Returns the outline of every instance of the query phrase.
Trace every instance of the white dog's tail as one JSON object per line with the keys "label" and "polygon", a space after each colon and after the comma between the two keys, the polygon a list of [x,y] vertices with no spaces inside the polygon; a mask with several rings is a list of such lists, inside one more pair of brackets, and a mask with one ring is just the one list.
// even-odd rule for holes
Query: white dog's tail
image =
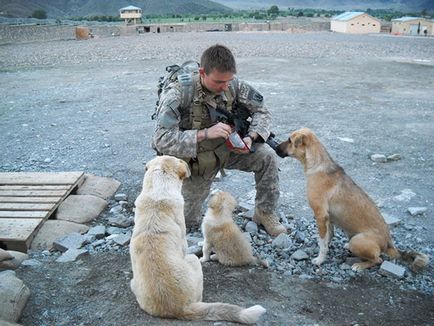
{"label": "white dog's tail", "polygon": [[211,303],[197,302],[190,305],[184,309],[184,319],[195,320],[215,320],[213,321],[221,320],[241,323],[246,324],[253,324],[257,322],[261,315],[265,313],[266,309],[259,305],[256,305],[246,309],[235,305],[223,303]]}

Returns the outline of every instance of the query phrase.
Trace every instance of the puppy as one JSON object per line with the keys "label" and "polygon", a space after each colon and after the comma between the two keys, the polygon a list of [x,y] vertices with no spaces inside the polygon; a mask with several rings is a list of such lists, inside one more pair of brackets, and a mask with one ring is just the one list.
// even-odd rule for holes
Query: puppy
{"label": "puppy", "polygon": [[[257,262],[257,258],[253,257],[251,245],[234,222],[232,218],[232,213],[237,204],[235,198],[228,192],[218,191],[212,194],[208,202],[208,208],[201,226],[202,232],[204,236],[203,256],[199,261],[204,262],[211,260],[218,260],[221,264],[231,266],[239,266],[251,264]],[[215,254],[210,256],[212,250]]]}
{"label": "puppy", "polygon": [[328,250],[328,246],[333,234],[333,223],[345,231],[349,238],[348,249],[355,255],[361,258],[362,262],[353,264],[352,270],[362,270],[381,263],[380,253],[385,253],[392,258],[399,258],[412,261],[411,269],[416,271],[428,264],[428,257],[421,253],[400,251],[395,248],[387,226],[381,214],[373,201],[344,171],[340,166],[336,164],[313,132],[307,128],[303,128],[292,133],[288,139],[277,146],[276,152],[280,157],[291,156],[299,160],[303,166],[307,181],[307,195],[309,203],[314,213],[319,231],[319,255],[311,261],[317,265],[324,263]]}
{"label": "puppy", "polygon": [[130,251],[133,275],[130,286],[141,308],[153,316],[191,320],[224,320],[249,324],[254,324],[266,310],[258,305],[246,309],[233,305],[221,303],[202,303],[203,279],[202,269],[198,258],[194,255],[186,255],[187,245],[185,236],[184,201],[181,191],[183,180],[191,175],[188,166],[183,160],[168,156],[158,156],[147,164],[141,193],[136,200],[135,223],[130,246]]}

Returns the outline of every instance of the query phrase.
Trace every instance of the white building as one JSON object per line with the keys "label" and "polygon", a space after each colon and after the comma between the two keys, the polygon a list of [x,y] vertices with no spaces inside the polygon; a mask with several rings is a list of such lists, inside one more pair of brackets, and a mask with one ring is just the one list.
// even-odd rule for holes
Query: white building
{"label": "white building", "polygon": [[343,33],[359,34],[376,33],[380,33],[381,27],[381,22],[377,19],[363,12],[346,12],[337,16],[336,16],[331,19],[331,31]]}
{"label": "white building", "polygon": [[142,9],[137,7],[133,6],[130,5],[119,10],[121,19],[125,19],[125,24],[137,24],[141,22],[142,14]]}

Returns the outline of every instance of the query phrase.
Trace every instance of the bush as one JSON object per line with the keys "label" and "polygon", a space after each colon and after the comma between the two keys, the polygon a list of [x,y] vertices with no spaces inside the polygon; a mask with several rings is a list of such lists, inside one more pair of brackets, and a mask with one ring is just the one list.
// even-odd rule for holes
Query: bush
{"label": "bush", "polygon": [[31,18],[32,16],[32,18],[41,19],[46,19],[47,17],[47,15],[45,11],[40,9],[38,10],[33,11]]}

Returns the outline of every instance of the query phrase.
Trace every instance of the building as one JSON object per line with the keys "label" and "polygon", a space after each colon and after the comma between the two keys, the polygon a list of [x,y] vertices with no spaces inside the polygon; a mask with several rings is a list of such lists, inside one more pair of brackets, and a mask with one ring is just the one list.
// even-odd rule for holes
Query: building
{"label": "building", "polygon": [[336,16],[331,19],[331,31],[343,33],[357,34],[380,33],[381,29],[381,22],[377,19],[363,12],[346,12],[337,16]]}
{"label": "building", "polygon": [[392,29],[391,33],[397,35],[423,35],[421,36],[433,35],[433,22],[419,17],[403,17],[392,20]]}
{"label": "building", "polygon": [[137,7],[133,6],[130,5],[119,10],[121,19],[125,19],[125,24],[129,25],[130,24],[137,24],[141,22],[142,14],[142,9]]}

